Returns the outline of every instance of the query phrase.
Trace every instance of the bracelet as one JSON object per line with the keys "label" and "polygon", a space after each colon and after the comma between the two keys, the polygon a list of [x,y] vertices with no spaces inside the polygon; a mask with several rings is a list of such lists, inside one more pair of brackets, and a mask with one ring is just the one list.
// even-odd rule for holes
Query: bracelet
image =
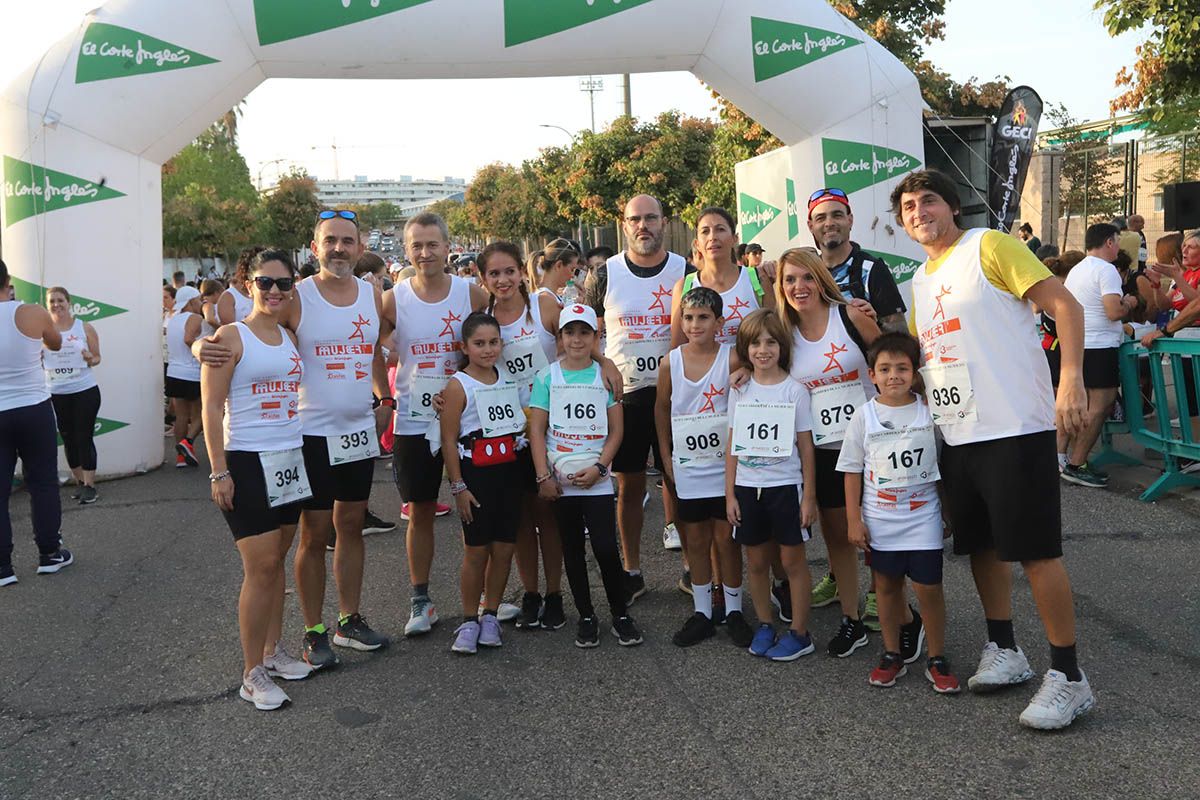
{"label": "bracelet", "polygon": [[228,478],[230,478],[231,474],[229,470],[225,470],[218,473],[212,473],[208,476],[211,483],[216,483]]}
{"label": "bracelet", "polygon": [[461,481],[450,481],[449,484],[451,494],[455,496],[467,491],[468,487],[466,483],[460,480]]}
{"label": "bracelet", "polygon": [[535,483],[539,484],[543,483],[548,480],[552,477],[552,472],[548,472],[543,475],[539,476],[535,476]]}
{"label": "bracelet", "polygon": [[395,399],[391,397],[385,397],[383,398],[375,398],[373,402],[373,408],[378,408],[381,406],[387,406],[393,409],[395,408]]}

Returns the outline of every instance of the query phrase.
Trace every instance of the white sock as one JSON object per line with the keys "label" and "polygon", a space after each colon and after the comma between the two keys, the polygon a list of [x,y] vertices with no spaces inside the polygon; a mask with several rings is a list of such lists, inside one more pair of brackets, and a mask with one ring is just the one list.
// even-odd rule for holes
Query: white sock
{"label": "white sock", "polygon": [[1068,457],[1066,453],[1059,452],[1061,453],[1057,453],[1057,457],[1060,471],[1064,469],[1068,463]]}
{"label": "white sock", "polygon": [[727,585],[723,587],[725,602],[726,614],[742,611],[742,587],[731,587]]}
{"label": "white sock", "polygon": [[695,611],[703,614],[710,619],[712,618],[712,583],[696,584],[692,584],[694,607]]}

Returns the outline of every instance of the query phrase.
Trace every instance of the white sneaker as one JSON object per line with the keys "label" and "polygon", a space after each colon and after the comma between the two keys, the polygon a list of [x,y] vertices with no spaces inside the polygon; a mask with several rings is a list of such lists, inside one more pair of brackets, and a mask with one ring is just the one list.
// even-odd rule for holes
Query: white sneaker
{"label": "white sneaker", "polygon": [[678,551],[682,549],[681,539],[675,524],[671,523],[664,527],[663,532],[663,544],[665,550]]}
{"label": "white sneaker", "polygon": [[1029,704],[1021,714],[1019,720],[1022,725],[1033,728],[1047,730],[1055,730],[1067,727],[1076,719],[1094,706],[1095,700],[1086,677],[1082,672],[1080,681],[1072,682],[1061,672],[1051,669],[1045,674],[1042,685]]}
{"label": "white sneaker", "polygon": [[985,692],[1023,683],[1034,676],[1028,661],[1022,650],[1018,647],[1014,650],[1000,648],[995,642],[988,642],[983,649],[977,670],[968,680],[969,690],[976,692]]}
{"label": "white sneaker", "polygon": [[242,699],[253,703],[258,710],[274,710],[291,700],[286,693],[273,682],[263,666],[259,665],[253,668],[249,674],[244,678],[239,693]]}
{"label": "white sneaker", "polygon": [[[520,616],[522,612],[520,607],[510,603],[505,602],[501,602],[496,612],[497,621],[504,623],[514,621]],[[481,594],[480,603],[478,609],[478,616],[482,617],[485,609],[484,602],[484,598]]]}
{"label": "white sneaker", "polygon": [[276,642],[274,650],[270,655],[264,656],[263,665],[269,676],[290,680],[301,680],[310,676],[314,671],[312,666],[307,663],[288,654],[280,642]]}
{"label": "white sneaker", "polygon": [[439,619],[436,609],[429,597],[414,598],[412,602],[410,620],[405,624],[404,636],[409,637],[429,633],[433,625],[437,623]]}

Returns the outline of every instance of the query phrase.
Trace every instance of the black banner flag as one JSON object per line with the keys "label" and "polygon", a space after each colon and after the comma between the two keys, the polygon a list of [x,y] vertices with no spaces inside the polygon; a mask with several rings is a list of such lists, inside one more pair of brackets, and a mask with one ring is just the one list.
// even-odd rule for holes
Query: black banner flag
{"label": "black banner flag", "polygon": [[1034,90],[1027,86],[1018,86],[1010,90],[1002,105],[994,127],[990,158],[989,204],[992,228],[1008,233],[1018,212],[1020,196],[1023,188],[1043,107],[1042,100]]}

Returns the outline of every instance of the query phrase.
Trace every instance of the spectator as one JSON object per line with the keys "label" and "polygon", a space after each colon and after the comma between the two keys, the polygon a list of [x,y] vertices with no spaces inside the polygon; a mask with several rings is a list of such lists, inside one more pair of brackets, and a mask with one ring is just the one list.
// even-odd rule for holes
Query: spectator
{"label": "spectator", "polygon": [[1118,246],[1119,250],[1128,254],[1132,262],[1145,261],[1142,248],[1146,247],[1142,235],[1131,230],[1125,217],[1118,216],[1112,219],[1111,225],[1118,229]]}
{"label": "spectator", "polygon": [[1137,261],[1140,268],[1144,269],[1147,263],[1148,255],[1148,251],[1147,240],[1144,232],[1145,220],[1140,214],[1134,214],[1129,216],[1128,221],[1130,231],[1135,233],[1139,236],[1140,243]]}
{"label": "spectator", "polygon": [[586,266],[589,271],[594,269],[599,266],[603,265],[616,254],[611,247],[601,245],[592,248],[588,250],[585,257],[586,261]]}
{"label": "spectator", "polygon": [[1060,256],[1060,251],[1058,246],[1053,244],[1043,244],[1035,250],[1035,257],[1044,263],[1047,258],[1054,258]]}
{"label": "spectator", "polygon": [[181,270],[173,272],[172,279],[172,285],[177,290],[187,285],[185,273]]}
{"label": "spectator", "polygon": [[1033,234],[1032,226],[1027,221],[1018,228],[1018,237],[1027,244],[1030,250],[1036,254],[1042,245],[1040,239]]}

